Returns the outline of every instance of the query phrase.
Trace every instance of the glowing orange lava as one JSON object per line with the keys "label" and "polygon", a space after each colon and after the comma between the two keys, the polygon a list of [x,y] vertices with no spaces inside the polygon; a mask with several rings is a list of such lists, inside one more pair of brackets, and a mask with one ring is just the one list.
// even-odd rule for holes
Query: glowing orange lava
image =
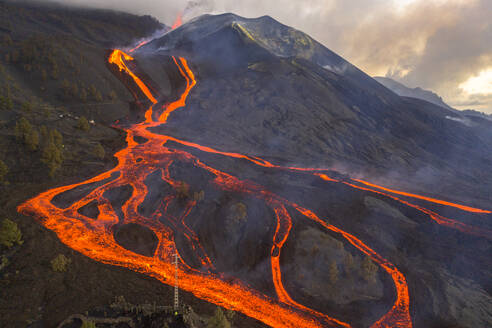
{"label": "glowing orange lava", "polygon": [[[115,168],[86,181],[49,190],[18,206],[18,212],[35,216],[46,227],[56,232],[60,240],[73,249],[100,262],[127,267],[132,270],[146,274],[168,284],[173,283],[174,275],[172,256],[176,250],[174,239],[174,230],[182,232],[190,243],[202,265],[200,270],[190,268],[185,262],[179,270],[180,288],[191,292],[198,297],[233,310],[240,311],[273,327],[349,327],[345,323],[337,324],[337,320],[311,310],[307,311],[289,304],[285,304],[236,282],[223,282],[220,275],[213,273],[213,264],[201,245],[195,233],[183,221],[195,204],[192,200],[184,209],[182,216],[177,218],[170,215],[167,210],[168,204],[172,201],[173,195],[165,196],[159,209],[149,217],[141,216],[137,207],[143,202],[148,191],[144,181],[150,173],[160,170],[162,179],[176,189],[180,182],[171,179],[168,170],[173,161],[188,161],[204,168],[216,175],[215,184],[222,189],[232,188],[253,194],[259,192],[257,189],[249,190],[249,185],[205,165],[190,154],[182,151],[170,150],[163,147],[168,137],[149,132],[148,127],[160,125],[162,121],[151,121],[132,125],[127,130],[127,147],[116,153],[118,164]],[[158,245],[153,257],[148,257],[126,250],[114,241],[113,228],[118,223],[136,223],[144,225],[154,231],[158,239]],[[118,177],[96,188],[91,192],[64,209],[58,208],[51,201],[55,196],[79,186],[108,179],[116,172],[120,173]],[[134,58],[116,49],[107,60],[127,73],[148,99],[156,105],[157,101],[149,90],[126,64]],[[123,219],[117,216],[109,200],[104,197],[106,190],[130,184],[134,192],[122,207]],[[164,112],[168,113],[184,105],[186,96],[196,82],[184,58],[175,61],[187,83],[185,96],[168,105]],[[97,204],[100,214],[96,220],[85,217],[77,211],[94,200]],[[138,135],[147,138],[147,143],[139,144],[133,138]],[[152,117],[153,106],[146,112],[146,117]],[[162,223],[157,217],[165,219],[166,224]],[[265,194],[260,192],[258,197]]]}
{"label": "glowing orange lava", "polygon": [[168,105],[159,118],[159,122],[166,123],[169,116],[173,111],[177,109],[185,106],[185,103],[189,93],[196,83],[195,78],[192,72],[188,67],[187,62],[184,58],[180,58],[181,64],[183,65],[185,73],[179,65],[174,57],[172,58],[179,69],[180,73],[185,77],[186,81],[186,88],[178,100]]}
{"label": "glowing orange lava", "polygon": [[120,50],[114,50],[110,55],[108,59],[109,63],[117,65],[120,71],[124,71],[131,76],[140,89],[148,98],[154,105],[157,101],[152,94],[146,85],[142,82],[140,78],[135,75],[127,66],[126,62],[135,60],[134,58]]}
{"label": "glowing orange lava", "polygon": [[131,53],[135,51],[149,42],[149,40],[144,40],[142,41],[141,41],[133,48],[128,51]]}
{"label": "glowing orange lava", "polygon": [[182,25],[182,17],[183,13],[181,12],[179,12],[172,27],[172,29],[174,29]]}
{"label": "glowing orange lava", "polygon": [[372,187],[392,193],[408,197],[419,199],[438,204],[443,205],[454,207],[464,211],[475,213],[492,213],[491,211],[479,209],[463,205],[453,203],[441,200],[423,196],[409,193],[391,189],[387,188],[371,183],[358,179],[353,180],[366,185]]}
{"label": "glowing orange lava", "polygon": [[[280,254],[292,228],[292,219],[288,210],[296,211],[325,228],[340,235],[349,243],[368,256],[391,276],[395,286],[396,298],[392,308],[371,327],[413,327],[409,312],[410,298],[405,277],[395,266],[356,237],[324,221],[311,211],[270,192],[261,186],[249,181],[242,181],[231,175],[206,165],[195,156],[183,150],[166,148],[166,142],[172,141],[207,152],[249,161],[257,165],[276,169],[291,170],[311,173],[329,182],[342,183],[355,188],[385,195],[427,213],[440,224],[448,224],[448,220],[431,211],[398,199],[391,195],[331,178],[319,169],[288,167],[281,167],[259,158],[231,152],[222,152],[209,147],[150,132],[148,128],[167,123],[170,113],[185,106],[186,100],[196,83],[195,77],[185,58],[172,59],[186,83],[186,88],[177,100],[165,106],[161,114],[157,113],[158,100],[127,63],[135,61],[132,57],[120,50],[113,50],[107,61],[132,78],[136,86],[153,105],[145,112],[145,121],[125,128],[127,147],[114,154],[118,161],[116,168],[83,182],[46,191],[20,205],[17,211],[35,217],[46,227],[54,231],[62,242],[73,249],[100,262],[121,266],[146,274],[168,284],[174,283],[173,255],[177,250],[175,239],[176,230],[184,235],[201,264],[199,270],[182,261],[179,271],[180,287],[209,302],[240,312],[273,327],[350,327],[349,324],[304,306],[293,299],[283,285]],[[162,179],[174,189],[178,188],[181,182],[173,180],[169,173],[169,167],[174,161],[187,162],[214,174],[213,185],[224,191],[244,193],[262,200],[273,209],[276,219],[276,227],[271,247],[270,261],[276,298],[272,298],[241,283],[222,281],[220,274],[215,273],[213,262],[207,254],[195,232],[186,224],[185,219],[196,205],[195,201],[189,200],[180,216],[171,215],[168,209],[170,204],[175,201],[175,194],[164,196],[158,209],[148,217],[143,216],[138,210],[148,193],[145,181],[149,174],[159,171]],[[140,255],[123,248],[113,238],[114,225],[122,223],[138,223],[154,231],[158,239],[158,246],[152,257]],[[82,185],[105,180],[109,180],[63,210],[52,203],[54,197]],[[130,184],[134,192],[122,207],[123,219],[117,216],[109,200],[104,197],[105,191]],[[100,213],[96,221],[79,213],[79,208],[96,201]],[[139,144],[135,141],[136,136],[145,138],[147,142]],[[117,177],[110,179],[114,173],[120,173]]]}
{"label": "glowing orange lava", "polygon": [[[413,208],[429,216],[432,220],[441,225],[460,231],[464,233],[481,237],[492,240],[492,231],[484,228],[478,228],[440,215],[426,208],[408,202],[390,194],[381,191],[368,188],[344,181],[333,179],[324,174],[316,174],[325,181],[334,182],[339,182],[353,188],[378,194],[389,198],[399,202],[405,205]],[[413,195],[417,198],[424,197],[417,195]],[[448,206],[455,207],[456,203]],[[372,185],[374,184],[364,183],[367,185]],[[363,181],[354,179],[354,181]],[[486,213],[486,211],[477,213]],[[385,189],[384,187],[379,189]]]}

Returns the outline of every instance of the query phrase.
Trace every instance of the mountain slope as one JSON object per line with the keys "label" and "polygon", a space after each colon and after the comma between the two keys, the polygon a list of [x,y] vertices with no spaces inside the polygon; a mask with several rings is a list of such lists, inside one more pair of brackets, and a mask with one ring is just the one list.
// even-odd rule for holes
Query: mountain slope
{"label": "mountain slope", "polygon": [[[133,303],[143,299],[169,305],[175,275],[174,254],[179,254],[180,301],[211,313],[216,304],[238,312],[233,326],[258,328],[266,324],[285,327],[445,327],[451,324],[465,328],[491,325],[490,215],[490,135],[463,124],[453,112],[425,101],[398,96],[305,34],[265,17],[253,20],[227,14],[198,18],[140,48],[129,56],[118,50],[103,53],[103,44],[82,38],[77,27],[68,38],[77,50],[94,56],[87,66],[98,65],[97,71],[75,73],[66,58],[67,67],[59,70],[65,78],[74,77],[101,79],[100,91],[119,80],[118,99],[130,101],[130,109],[119,103],[109,115],[85,132],[75,110],[61,122],[54,121],[62,111],[54,109],[43,116],[36,105],[31,113],[23,104],[20,89],[14,94],[15,108],[6,110],[5,141],[26,152],[32,143],[32,134],[14,136],[15,121],[22,113],[38,126],[43,123],[60,130],[70,147],[65,147],[53,133],[23,162],[44,168],[34,161],[47,150],[63,148],[62,155],[70,154],[71,174],[65,161],[52,181],[44,170],[32,175],[37,179],[28,183],[18,176],[24,168],[14,166],[12,153],[7,156],[12,184],[0,187],[7,214],[15,217],[24,234],[25,243],[3,253],[13,263],[2,270],[2,325],[56,325],[70,313],[90,311],[122,294]],[[107,155],[103,172],[86,162],[88,147],[105,131],[125,131],[127,141],[106,150],[118,158],[112,164]],[[78,99],[63,98],[75,94],[72,81],[70,87],[54,90],[44,100],[75,105]],[[37,75],[42,61],[4,63],[29,85],[23,70],[28,63]],[[50,265],[58,252],[73,260],[65,272],[55,272]],[[425,195],[413,195],[353,178],[365,174],[369,181],[386,178],[386,186]],[[41,82],[35,81],[24,90],[34,93]],[[23,49],[16,38],[9,51]],[[107,139],[122,142],[122,136],[108,135]],[[117,118],[113,130],[103,124]],[[94,312],[107,318],[106,308]],[[76,80],[77,90],[87,87]],[[128,304],[117,300],[126,312]],[[314,172],[307,166],[325,168]],[[29,29],[43,24],[37,20]],[[117,23],[107,26],[118,31]]]}
{"label": "mountain slope", "polygon": [[440,96],[435,93],[431,91],[422,89],[418,87],[413,89],[406,86],[392,79],[385,77],[374,77],[375,80],[382,84],[389,89],[401,96],[422,99],[441,107],[452,110],[450,106],[446,104]]}
{"label": "mountain slope", "polygon": [[[165,128],[176,127],[176,136],[203,141],[218,148],[231,151],[240,149],[248,153],[274,157],[284,162],[320,167],[335,165],[383,178],[390,171],[402,186],[416,190],[405,178],[409,176],[424,189],[456,197],[455,178],[459,179],[467,195],[473,195],[473,201],[491,201],[481,189],[477,190],[475,178],[492,160],[492,154],[481,150],[490,148],[492,140],[460,122],[461,116],[448,109],[415,99],[399,97],[353,66],[304,34],[276,22],[270,18],[246,19],[230,14],[214,16],[201,16],[145,46],[135,55],[143,62],[151,62],[151,52],[155,56],[176,53],[186,55],[196,65],[200,82],[194,92],[199,96],[191,97],[189,110],[176,112]],[[487,175],[481,182],[485,189],[492,184],[492,177]],[[157,71],[150,73],[152,78],[166,72]],[[435,181],[450,181],[439,185],[437,191]],[[224,122],[224,117],[236,118]]]}
{"label": "mountain slope", "polygon": [[[142,38],[147,38],[165,26],[150,16],[138,16],[120,12],[61,6],[31,1],[0,1],[0,161],[8,168],[5,176],[0,169],[0,228],[7,217],[17,224],[22,234],[23,244],[9,249],[0,244],[0,327],[55,327],[72,314],[89,311],[97,317],[110,310],[117,297],[123,296],[129,301],[139,305],[151,299],[153,304],[168,305],[172,298],[172,288],[139,274],[105,265],[89,259],[63,245],[55,235],[30,217],[18,215],[16,207],[22,202],[49,188],[69,182],[78,181],[115,166],[113,154],[125,145],[125,134],[110,125],[127,116],[135,106],[132,95],[107,66],[108,49],[116,46],[129,47]],[[55,157],[61,154],[61,162],[52,175],[44,157],[55,129],[61,144],[57,143]],[[215,307],[190,295],[180,294],[181,300],[208,315],[212,315]],[[38,137],[35,149],[31,149],[33,137],[28,144],[15,130],[22,117],[29,123],[31,134]],[[62,253],[70,261],[65,272],[55,272],[50,263]],[[239,314],[236,319],[248,327],[263,327]],[[88,131],[80,124],[81,116],[96,122],[88,124]],[[101,306],[109,307],[101,313],[96,309]],[[149,327],[145,322],[137,327]]]}
{"label": "mountain slope", "polygon": [[[139,67],[147,67],[150,85],[166,73],[161,64],[169,56],[185,56],[198,83],[190,92],[185,107],[176,109],[164,124],[155,123],[147,129],[163,138],[172,137],[163,146],[193,156],[193,164],[174,163],[164,175],[187,183],[192,191],[203,190],[206,197],[187,218],[219,271],[232,279],[238,278],[261,291],[273,292],[268,275],[268,245],[268,226],[272,230],[272,213],[251,201],[248,195],[256,195],[242,184],[220,191],[210,186],[235,181],[234,177],[263,186],[273,193],[307,206],[324,217],[325,221],[353,234],[379,251],[400,269],[408,279],[413,320],[416,327],[442,327],[453,321],[464,327],[486,325],[492,320],[485,310],[490,302],[490,270],[467,270],[471,267],[481,267],[491,243],[483,239],[490,229],[489,214],[467,214],[444,207],[429,205],[422,199],[417,201],[402,190],[486,208],[490,208],[490,174],[485,170],[491,163],[490,145],[492,139],[481,131],[467,125],[454,112],[418,99],[398,96],[359,70],[338,68],[346,62],[322,47],[319,54],[299,47],[290,39],[278,41],[288,28],[266,17],[251,20],[228,14],[200,17],[143,47],[135,55]],[[339,239],[331,240],[315,226],[312,232],[303,215],[293,214],[293,227],[280,259],[286,290],[297,302],[359,327],[366,327],[383,314],[390,298],[384,276],[368,285],[338,277],[336,288],[324,276],[337,276],[336,271],[350,272],[343,260],[351,247]],[[379,179],[387,186],[393,186],[404,199],[394,198],[394,191],[356,186],[346,175],[329,171],[329,176],[283,171],[271,163],[284,166],[330,168],[353,175],[365,175],[370,182]],[[247,221],[234,220],[227,208],[233,209],[238,200],[254,213]],[[167,85],[160,92],[151,119],[158,120],[160,104],[172,103],[180,93],[171,96]],[[486,229],[478,239],[452,230],[465,222],[478,229]],[[215,180],[203,170],[203,164],[232,176]],[[463,298],[473,302],[473,310],[452,311]],[[193,256],[185,242],[178,242],[177,246],[191,264]],[[182,92],[189,83],[188,77],[175,87]],[[404,319],[386,326],[409,327]],[[439,215],[459,220],[449,225]],[[325,58],[322,67],[315,58]],[[150,110],[145,106],[141,109],[148,114]],[[267,33],[273,41],[265,41]]]}

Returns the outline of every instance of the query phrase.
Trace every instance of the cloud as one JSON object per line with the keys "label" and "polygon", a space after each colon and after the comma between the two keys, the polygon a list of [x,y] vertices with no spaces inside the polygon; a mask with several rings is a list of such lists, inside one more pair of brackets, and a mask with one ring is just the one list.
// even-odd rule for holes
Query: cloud
{"label": "cloud", "polygon": [[[435,91],[451,104],[463,102],[471,97],[458,86],[471,77],[492,66],[492,27],[490,16],[492,9],[492,1],[488,0],[308,0],[301,1],[291,0],[247,0],[243,1],[223,0],[199,0],[191,1],[183,0],[167,1],[145,0],[58,0],[63,3],[116,9],[141,14],[150,14],[171,25],[178,12],[187,7],[185,19],[204,13],[214,13],[231,12],[248,17],[270,15],[281,22],[306,32],[322,43],[371,75],[387,75],[411,87],[418,86]],[[492,102],[484,105],[488,111],[492,112]]]}
{"label": "cloud", "polygon": [[492,94],[488,94],[482,95],[484,94],[466,95],[466,94],[459,97],[449,104],[458,109],[473,109],[484,112],[488,113],[492,113],[491,107],[492,101]]}

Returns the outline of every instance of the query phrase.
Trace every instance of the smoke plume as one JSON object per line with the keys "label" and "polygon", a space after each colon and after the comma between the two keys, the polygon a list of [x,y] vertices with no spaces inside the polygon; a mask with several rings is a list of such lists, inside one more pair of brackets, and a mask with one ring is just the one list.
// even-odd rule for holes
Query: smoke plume
{"label": "smoke plume", "polygon": [[490,18],[492,14],[492,1],[488,0],[321,0],[308,0],[304,1],[282,0],[265,1],[261,0],[236,1],[228,0],[161,1],[147,0],[57,0],[61,3],[115,9],[140,14],[150,14],[171,26],[177,14],[182,13],[185,21],[201,14],[231,12],[248,17],[269,15],[283,23],[304,31],[371,75],[385,75],[413,87],[419,86],[437,92],[451,105],[460,108],[472,108],[492,112],[492,91],[487,89],[477,93],[469,93],[460,88],[460,84],[492,67],[492,27]]}

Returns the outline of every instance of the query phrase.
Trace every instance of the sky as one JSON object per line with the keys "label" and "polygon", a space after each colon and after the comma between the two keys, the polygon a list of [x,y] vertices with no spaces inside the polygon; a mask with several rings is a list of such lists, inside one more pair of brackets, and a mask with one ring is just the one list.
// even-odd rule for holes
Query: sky
{"label": "sky", "polygon": [[187,10],[186,20],[200,14],[230,12],[247,17],[269,15],[285,24],[304,31],[323,44],[372,76],[388,76],[410,87],[420,87],[436,92],[450,105],[459,109],[473,109],[492,113],[492,18],[492,0],[241,0],[173,0],[56,0],[63,3],[117,9],[138,14],[149,14],[171,26],[177,14],[187,7],[194,10]]}

